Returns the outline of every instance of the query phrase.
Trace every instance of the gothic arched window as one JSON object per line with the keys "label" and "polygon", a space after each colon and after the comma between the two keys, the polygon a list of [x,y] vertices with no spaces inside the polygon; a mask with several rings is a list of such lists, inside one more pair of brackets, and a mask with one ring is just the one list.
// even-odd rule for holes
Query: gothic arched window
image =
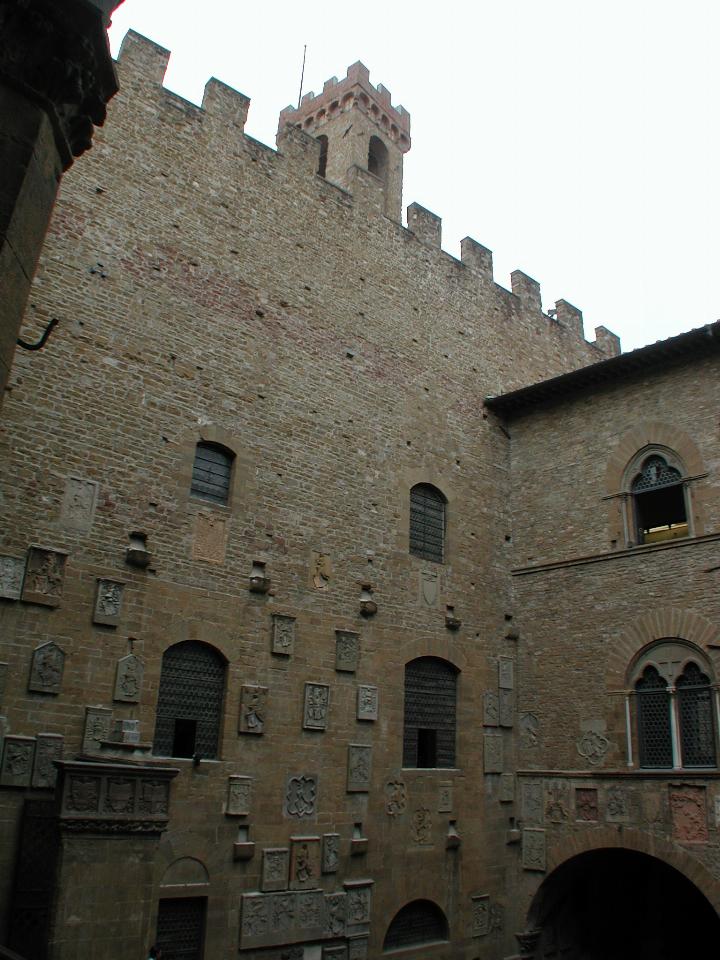
{"label": "gothic arched window", "polygon": [[191,493],[193,497],[221,504],[227,504],[230,492],[230,484],[234,454],[229,450],[221,445],[202,441],[197,444],[196,448],[192,474]]}
{"label": "gothic arched window", "polygon": [[448,923],[445,915],[439,906],[428,900],[416,900],[407,904],[396,914],[387,930],[383,945],[384,952],[436,942],[448,941],[449,935]]}
{"label": "gothic arched window", "polygon": [[441,659],[432,657],[421,657],[410,662],[405,666],[403,766],[407,768],[451,768],[455,766],[457,670],[453,665]]}
{"label": "gothic arched window", "polygon": [[226,662],[223,656],[210,646],[194,641],[184,641],[167,649],[163,656],[157,707],[153,753],[158,756],[217,758],[225,683]]}
{"label": "gothic arched window", "polygon": [[669,463],[667,457],[653,451],[642,460],[639,471],[633,476],[630,486],[633,501],[635,530],[638,543],[650,543],[688,536],[688,515],[682,471]]}
{"label": "gothic arched window", "polygon": [[444,553],[446,518],[446,499],[438,489],[429,484],[417,484],[411,488],[410,497],[409,549],[411,554],[441,564],[444,560]]}

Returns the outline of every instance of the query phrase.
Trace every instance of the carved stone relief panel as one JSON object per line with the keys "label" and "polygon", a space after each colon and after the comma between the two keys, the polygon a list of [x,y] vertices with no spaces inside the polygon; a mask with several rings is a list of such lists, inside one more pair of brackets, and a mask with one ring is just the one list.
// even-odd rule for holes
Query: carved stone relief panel
{"label": "carved stone relief panel", "polygon": [[66,556],[65,552],[33,546],[28,549],[27,562],[23,585],[22,596],[22,601],[53,607],[59,606],[62,598]]}
{"label": "carved stone relief panel", "polygon": [[298,932],[302,931],[303,935],[309,938],[310,936],[320,938],[323,934],[326,921],[325,914],[325,898],[322,889],[299,891],[296,895],[296,903]]}
{"label": "carved stone relief panel", "polygon": [[310,576],[311,585],[316,589],[322,590],[327,588],[332,576],[332,565],[330,557],[326,554],[313,550],[311,553]]}
{"label": "carved stone relief panel", "polygon": [[348,938],[348,960],[365,960],[368,956],[368,943],[369,939],[367,935],[361,935]]}
{"label": "carved stone relief panel", "polygon": [[340,630],[336,630],[336,657],[335,670],[343,672],[355,672],[359,663],[360,649],[360,638],[359,634],[347,631]]}
{"label": "carved stone relief panel", "polygon": [[20,599],[23,583],[23,579],[25,567],[25,559],[6,555],[0,556],[0,598],[15,600]]}
{"label": "carved stone relief panel", "polygon": [[533,748],[538,746],[540,741],[540,725],[538,717],[532,713],[524,713],[520,719],[520,734],[522,743],[526,747]]}
{"label": "carved stone relief panel", "polygon": [[347,897],[346,906],[346,922],[348,936],[355,932],[360,932],[360,927],[370,923],[372,891],[372,881],[364,880],[348,880],[344,884]]}
{"label": "carved stone relief panel", "polygon": [[447,782],[440,782],[438,790],[438,813],[451,813],[453,809],[453,783],[449,781]]}
{"label": "carved stone relief panel", "polygon": [[523,781],[521,784],[521,802],[522,816],[525,821],[536,824],[542,824],[544,816],[544,792],[542,780],[534,780],[532,781]]}
{"label": "carved stone relief panel", "polygon": [[598,796],[598,792],[596,788],[576,788],[575,793],[575,799],[576,819],[580,821],[595,822],[599,820]]}
{"label": "carved stone relief panel", "polygon": [[311,818],[316,814],[317,791],[318,787],[317,776],[313,774],[304,774],[289,777],[286,784],[285,797],[285,814],[290,817],[298,819]]}
{"label": "carved stone relief panel", "polygon": [[228,782],[226,806],[226,814],[230,816],[248,816],[251,810],[252,796],[252,777],[241,775],[232,775],[228,777]]}
{"label": "carved stone relief panel", "polygon": [[498,681],[500,689],[512,690],[514,686],[514,659],[503,657],[498,658]]}
{"label": "carved stone relief panel", "polygon": [[273,654],[287,656],[291,656],[294,651],[294,647],[296,631],[296,619],[290,616],[278,614],[274,614],[272,618],[272,635],[271,650]]}
{"label": "carved stone relief panel", "polygon": [[97,582],[95,603],[93,615],[93,622],[97,624],[115,626],[119,624],[120,620],[125,583],[121,581],[99,578]]}
{"label": "carved stone relief panel", "polygon": [[348,747],[347,792],[368,792],[370,787],[372,746],[356,744],[350,744]]}
{"label": "carved stone relief panel", "polygon": [[31,786],[38,789],[51,789],[55,787],[57,778],[57,770],[53,762],[62,758],[64,739],[62,735],[47,733],[37,734],[33,771],[31,781]]}
{"label": "carved stone relief panel", "polygon": [[483,738],[484,744],[484,773],[503,773],[503,743],[502,736],[498,734],[486,733]]}
{"label": "carved stone relief panel", "polygon": [[505,909],[502,904],[496,902],[491,904],[490,909],[490,933],[500,933],[504,930]]}
{"label": "carved stone relief panel", "polygon": [[196,515],[192,552],[192,559],[216,563],[223,563],[225,559],[227,530],[227,518],[217,513],[202,511]]}
{"label": "carved stone relief panel", "polygon": [[497,691],[484,691],[483,698],[483,726],[497,727],[499,723],[499,699]]}
{"label": "carved stone relief panel", "polygon": [[472,911],[472,937],[480,937],[488,935],[490,931],[490,904],[489,895],[479,895],[471,897]]}
{"label": "carved stone relief panel", "polygon": [[554,780],[546,782],[546,799],[545,814],[549,822],[556,824],[561,824],[567,822],[570,817],[569,811],[570,799],[570,788],[568,782],[561,780]]}
{"label": "carved stone relief panel", "polygon": [[321,842],[320,837],[291,837],[290,880],[290,889],[301,890],[316,888],[320,886],[321,865]]}
{"label": "carved stone relief panel", "polygon": [[124,702],[135,703],[139,702],[141,693],[144,669],[142,660],[133,653],[119,659],[117,665],[114,692],[114,700]]}
{"label": "carved stone relief panel", "polygon": [[74,477],[67,477],[61,513],[62,526],[82,532],[88,532],[92,525],[97,500],[98,482]]}
{"label": "carved stone relief panel", "polygon": [[40,645],[33,653],[28,687],[29,691],[58,695],[61,688],[65,657],[63,650],[55,643],[51,641]]}
{"label": "carved stone relief panel", "polygon": [[499,692],[499,726],[506,728],[512,728],[514,720],[514,694],[513,690],[507,689],[501,689]]}
{"label": "carved stone relief panel", "polygon": [[325,730],[327,726],[330,697],[330,687],[324,684],[305,682],[304,701],[303,724],[304,729],[319,730]]}
{"label": "carved stone relief panel", "polygon": [[373,685],[359,685],[357,695],[357,719],[365,721],[373,721],[377,720],[378,716],[379,692],[377,687]]}
{"label": "carved stone relief panel", "polygon": [[135,789],[137,781],[135,778],[109,777],[106,781],[106,786],[102,811],[109,814],[129,814],[133,812],[135,807]]}
{"label": "carved stone relief panel", "polygon": [[576,742],[576,748],[579,755],[591,765],[595,766],[601,764],[604,759],[609,747],[609,742],[603,731],[604,724],[600,721],[590,721]]}
{"label": "carved stone relief panel", "polygon": [[264,848],[263,853],[261,883],[261,889],[266,892],[286,890],[289,882],[289,859],[290,853],[289,848]]}
{"label": "carved stone relief panel", "polygon": [[145,815],[166,815],[169,811],[169,782],[165,780],[142,779],[139,783],[138,802],[138,813]]}
{"label": "carved stone relief panel", "polygon": [[326,927],[325,934],[329,937],[340,937],[345,935],[346,923],[346,894],[343,892],[335,892],[330,894],[325,894],[326,916]]}
{"label": "carved stone relief panel", "polygon": [[322,872],[326,874],[336,872],[339,866],[340,836],[338,833],[328,833],[323,835],[322,842]]}
{"label": "carved stone relief panel", "polygon": [[630,806],[628,793],[623,787],[615,785],[608,788],[606,802],[606,819],[610,822],[628,822],[630,819]]}
{"label": "carved stone relief panel", "polygon": [[268,688],[263,686],[247,684],[242,686],[239,721],[238,729],[240,733],[259,735],[263,733],[266,720],[266,712]]}
{"label": "carved stone relief panel", "polygon": [[0,784],[4,786],[30,787],[36,743],[34,738],[16,735],[7,735],[4,737],[2,763],[0,770]]}
{"label": "carved stone relief panel", "polygon": [[419,592],[421,601],[425,604],[432,607],[437,605],[439,593],[439,575],[437,570],[433,569],[424,569],[419,572]]}
{"label": "carved stone relief panel", "polygon": [[682,843],[689,843],[708,842],[708,832],[706,802],[706,791],[705,787],[684,784],[677,786],[669,786],[669,801],[673,827],[673,838]]}
{"label": "carved stone relief panel", "polygon": [[523,869],[530,871],[546,871],[546,852],[545,829],[525,828],[522,832],[522,863]]}
{"label": "carved stone relief panel", "polygon": [[405,812],[407,805],[407,790],[404,782],[398,779],[394,779],[387,782],[385,786],[385,798],[386,796],[385,808],[386,812],[389,816],[394,817]]}
{"label": "carved stone relief panel", "polygon": [[65,792],[64,803],[64,810],[74,813],[98,813],[100,808],[101,778],[97,776],[74,775],[69,777]]}
{"label": "carved stone relief panel", "polygon": [[413,839],[417,844],[426,845],[432,843],[432,819],[430,810],[425,807],[419,807],[413,812],[411,830]]}
{"label": "carved stone relief panel", "polygon": [[510,773],[500,775],[499,798],[500,803],[510,803],[515,801],[515,779],[514,774]]}
{"label": "carved stone relief panel", "polygon": [[110,740],[110,734],[112,718],[112,710],[100,707],[85,707],[85,722],[82,748],[84,752],[99,751],[101,742]]}

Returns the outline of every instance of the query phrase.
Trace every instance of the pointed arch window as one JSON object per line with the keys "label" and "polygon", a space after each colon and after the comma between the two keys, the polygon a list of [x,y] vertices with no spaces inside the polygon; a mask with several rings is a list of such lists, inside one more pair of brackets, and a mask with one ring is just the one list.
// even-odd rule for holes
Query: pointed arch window
{"label": "pointed arch window", "polygon": [[632,496],[637,543],[650,543],[687,536],[689,531],[685,484],[681,470],[669,463],[668,458],[656,452],[652,452],[642,460],[639,471],[632,478],[630,489]]}
{"label": "pointed arch window", "polygon": [[410,489],[410,516],[409,549],[411,554],[433,562],[444,563],[446,519],[446,499],[438,489],[429,484],[417,484]]}

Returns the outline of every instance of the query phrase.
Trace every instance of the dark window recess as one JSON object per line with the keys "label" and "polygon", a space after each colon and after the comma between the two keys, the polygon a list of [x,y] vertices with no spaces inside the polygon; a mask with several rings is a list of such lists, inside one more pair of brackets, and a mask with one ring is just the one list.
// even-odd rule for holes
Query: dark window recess
{"label": "dark window recess", "polygon": [[660,455],[652,455],[645,460],[641,472],[633,479],[632,490],[634,499],[638,541],[642,543],[649,543],[688,535],[688,528],[684,488],[681,472],[670,466]]}
{"label": "dark window recess", "polygon": [[384,952],[439,941],[446,941],[449,937],[447,920],[442,910],[433,902],[425,900],[416,900],[406,905],[396,914],[387,931],[383,946]]}
{"label": "dark window recess", "polygon": [[202,960],[206,907],[206,898],[180,898],[178,899],[160,899],[159,904],[156,944],[162,951],[162,960]]}
{"label": "dark window recess", "polygon": [[316,138],[320,143],[320,153],[317,172],[323,179],[326,175],[328,153],[328,137],[324,135],[321,135]]}
{"label": "dark window recess", "polygon": [[435,562],[442,563],[444,558],[445,516],[446,501],[442,494],[433,486],[426,484],[420,484],[413,487],[410,492],[410,533],[409,548],[411,554]]}
{"label": "dark window recess", "polygon": [[716,757],[712,694],[709,678],[693,663],[689,663],[676,683],[682,762],[683,767],[715,767]]}
{"label": "dark window recess", "polygon": [[369,143],[368,156],[368,171],[376,176],[383,181],[386,180],[389,163],[388,150],[382,140],[376,136],[371,136]]}
{"label": "dark window recess", "polygon": [[456,682],[457,672],[451,664],[437,658],[425,657],[410,662],[405,668],[403,766],[409,768],[450,768],[455,766],[456,710]]}
{"label": "dark window recess", "polygon": [[204,443],[198,443],[196,448],[191,487],[191,495],[198,498],[224,504],[228,503],[233,457],[232,453],[216,445]]}
{"label": "dark window recess", "polygon": [[225,662],[221,655],[210,647],[194,641],[186,641],[169,648],[163,655],[153,749],[153,754],[161,756],[190,757],[196,754],[203,758],[217,758],[225,679]]}
{"label": "dark window recess", "polygon": [[670,720],[670,697],[666,682],[654,667],[648,666],[636,684],[640,767],[671,768],[673,764],[673,753]]}

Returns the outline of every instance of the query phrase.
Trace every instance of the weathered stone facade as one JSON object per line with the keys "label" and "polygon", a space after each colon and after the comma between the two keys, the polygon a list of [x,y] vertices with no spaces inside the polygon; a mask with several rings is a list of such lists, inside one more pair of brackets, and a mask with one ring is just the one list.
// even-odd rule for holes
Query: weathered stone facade
{"label": "weathered stone facade", "polygon": [[[719,527],[716,355],[653,363],[525,407],[484,400],[606,360],[619,365],[617,340],[601,327],[587,344],[579,312],[561,300],[554,319],[542,312],[538,284],[518,270],[508,291],[493,282],[491,253],[468,237],[458,261],[440,249],[440,220],[415,203],[405,229],[398,221],[402,156],[409,145],[409,117],[361,69],[283,118],[328,138],[326,177],[317,175],[321,144],[295,125],[281,127],[277,153],[243,134],[248,99],[212,79],[201,109],[162,89],[167,52],[130,33],[118,61],[120,88],[92,154],[66,177],[31,298],[32,317],[62,317],[50,351],[16,358],[3,411],[1,653],[7,668],[0,855],[0,938],[22,947],[23,864],[33,863],[20,821],[46,823],[58,897],[46,890],[48,958],[140,956],[182,909],[203,913],[205,957],[379,957],[394,916],[417,900],[437,905],[437,943],[406,955],[491,960],[530,950],[529,909],[545,876],[575,853],[613,845],[660,854],[720,905],[720,859],[714,811],[717,772],[646,773],[629,766],[624,723],[628,665],[643,646],[670,635],[700,646],[711,660],[720,623],[713,558]],[[693,528],[684,540],[628,547],[613,474],[647,443],[680,448],[692,478]],[[454,765],[404,764],[407,749],[433,750],[427,737],[404,738],[405,665],[418,658],[438,658],[454,669]],[[180,643],[208,658],[206,704],[218,703],[216,731],[205,714],[191,717],[160,688]],[[441,564],[409,553],[410,489],[428,483],[444,495],[445,534]],[[197,444],[226,451],[231,465],[224,503],[192,495]],[[360,165],[362,137],[382,142],[389,162],[372,173]],[[353,143],[334,151],[346,125],[356,123]],[[49,775],[49,754],[58,759],[59,782]]]}

